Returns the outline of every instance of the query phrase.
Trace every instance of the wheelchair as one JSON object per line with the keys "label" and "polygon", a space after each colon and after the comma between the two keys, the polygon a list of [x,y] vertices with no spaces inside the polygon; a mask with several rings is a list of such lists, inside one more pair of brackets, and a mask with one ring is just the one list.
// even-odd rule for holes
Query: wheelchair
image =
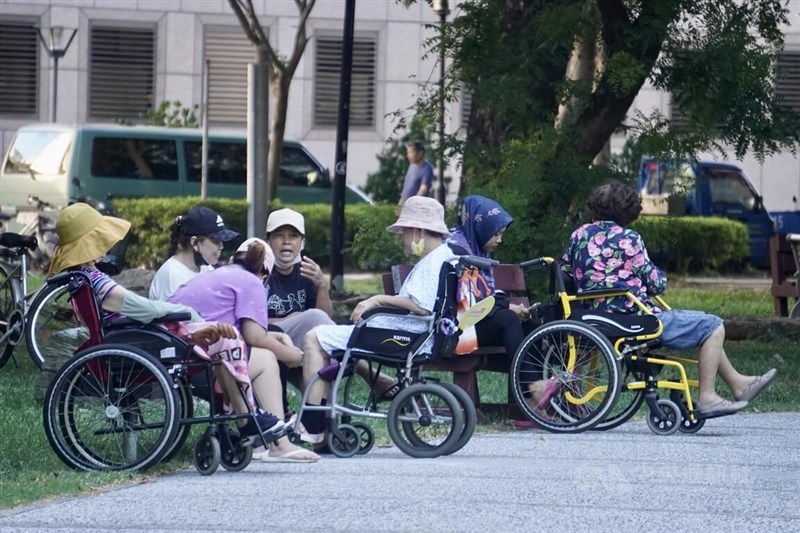
{"label": "wheelchair", "polygon": [[[459,331],[456,316],[456,289],[461,270],[468,266],[487,268],[498,262],[471,256],[463,256],[441,265],[436,301],[433,312],[425,316],[414,315],[404,310],[390,307],[375,307],[364,313],[362,321],[355,326],[345,350],[330,354],[330,363],[319,371],[303,392],[297,419],[306,411],[322,411],[326,413],[329,430],[327,444],[337,457],[350,457],[368,452],[374,444],[374,433],[369,425],[351,419],[360,417],[386,420],[389,436],[398,449],[413,458],[432,458],[455,453],[467,444],[475,430],[477,415],[473,402],[463,390],[452,383],[442,382],[422,374],[425,364],[440,357],[450,358],[457,343]],[[373,392],[382,369],[395,372],[401,389],[391,400],[388,409],[378,401],[378,394]],[[379,317],[401,317],[418,321],[423,330],[418,333],[376,327],[373,322]],[[321,379],[329,385],[326,405],[308,405],[307,400],[311,386]],[[364,384],[364,378],[355,374],[354,368],[358,360],[366,361],[369,367],[368,392],[364,395],[355,394],[355,389]],[[291,428],[288,437],[298,443],[301,435]],[[430,343],[432,347],[429,352],[425,349]]]}
{"label": "wheelchair", "polygon": [[[636,415],[644,402],[648,406],[647,425],[657,435],[669,435],[676,432],[695,433],[703,427],[705,420],[696,413],[690,389],[698,386],[697,380],[688,378],[686,365],[698,365],[696,360],[658,354],[662,324],[637,297],[628,291],[615,289],[577,292],[558,261],[547,256],[520,263],[521,268],[542,267],[549,270],[551,301],[532,306],[542,324],[526,337],[515,354],[511,368],[511,381],[516,402],[527,417],[545,430],[556,433],[575,433],[591,429],[606,430],[617,427]],[[596,312],[586,309],[582,303],[592,299],[625,295],[642,311],[642,315]],[[547,384],[537,397],[530,385],[538,380],[546,380]],[[664,310],[670,307],[659,297],[654,298]],[[667,397],[661,398],[659,392],[669,391]]]}
{"label": "wheelchair", "polygon": [[[43,408],[43,422],[48,441],[59,458],[71,468],[92,471],[144,470],[173,457],[182,449],[194,424],[207,424],[207,428],[195,446],[193,457],[196,470],[203,475],[213,474],[221,464],[228,471],[238,471],[247,467],[252,457],[252,444],[230,426],[230,422],[255,414],[222,414],[221,398],[213,392],[213,371],[221,362],[202,359],[185,339],[167,329],[168,325],[189,319],[188,313],[173,313],[147,324],[124,318],[104,321],[87,275],[79,271],[69,271],[57,275],[56,283],[67,283],[73,309],[79,321],[88,331],[89,337],[56,373],[46,393]],[[196,414],[193,395],[205,399],[209,405],[207,414]],[[261,433],[262,442],[268,442]]]}

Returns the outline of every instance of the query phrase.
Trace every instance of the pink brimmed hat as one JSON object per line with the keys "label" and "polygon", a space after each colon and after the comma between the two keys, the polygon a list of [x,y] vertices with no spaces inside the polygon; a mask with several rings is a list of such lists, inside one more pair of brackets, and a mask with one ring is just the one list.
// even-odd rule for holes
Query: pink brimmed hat
{"label": "pink brimmed hat", "polygon": [[434,199],[421,196],[413,196],[406,200],[402,207],[400,214],[396,222],[387,228],[388,231],[394,233],[402,233],[404,228],[417,228],[440,234],[446,237],[451,236],[444,219],[444,209],[442,205]]}

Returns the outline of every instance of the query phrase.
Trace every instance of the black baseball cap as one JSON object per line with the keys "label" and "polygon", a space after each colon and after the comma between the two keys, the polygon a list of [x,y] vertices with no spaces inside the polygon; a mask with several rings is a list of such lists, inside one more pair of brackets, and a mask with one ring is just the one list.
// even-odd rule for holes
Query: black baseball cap
{"label": "black baseball cap", "polygon": [[222,217],[212,210],[203,206],[195,206],[188,211],[180,220],[181,234],[192,236],[205,236],[225,242],[232,240],[239,236],[237,232],[227,229],[224,224]]}

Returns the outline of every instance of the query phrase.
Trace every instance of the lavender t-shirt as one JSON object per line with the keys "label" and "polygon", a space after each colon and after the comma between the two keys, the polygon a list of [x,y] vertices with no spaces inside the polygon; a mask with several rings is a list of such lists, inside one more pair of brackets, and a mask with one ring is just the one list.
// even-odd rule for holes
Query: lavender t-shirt
{"label": "lavender t-shirt", "polygon": [[267,308],[263,285],[258,277],[237,265],[227,265],[213,271],[201,273],[179,287],[173,295],[168,298],[169,302],[184,304],[196,310],[205,321],[232,324],[241,330],[243,319],[249,319],[267,329]]}

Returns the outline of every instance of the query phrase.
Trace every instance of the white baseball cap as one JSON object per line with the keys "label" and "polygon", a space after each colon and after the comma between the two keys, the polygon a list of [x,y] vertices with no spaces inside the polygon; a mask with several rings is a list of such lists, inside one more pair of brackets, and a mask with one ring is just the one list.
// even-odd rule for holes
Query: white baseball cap
{"label": "white baseball cap", "polygon": [[283,226],[291,226],[303,235],[305,235],[305,231],[304,218],[302,214],[289,208],[286,208],[274,211],[269,215],[266,228],[267,235]]}
{"label": "white baseball cap", "polygon": [[236,252],[247,252],[253,243],[261,243],[265,249],[264,268],[271,273],[275,262],[275,256],[270,246],[264,240],[257,238],[248,238],[237,248]]}

